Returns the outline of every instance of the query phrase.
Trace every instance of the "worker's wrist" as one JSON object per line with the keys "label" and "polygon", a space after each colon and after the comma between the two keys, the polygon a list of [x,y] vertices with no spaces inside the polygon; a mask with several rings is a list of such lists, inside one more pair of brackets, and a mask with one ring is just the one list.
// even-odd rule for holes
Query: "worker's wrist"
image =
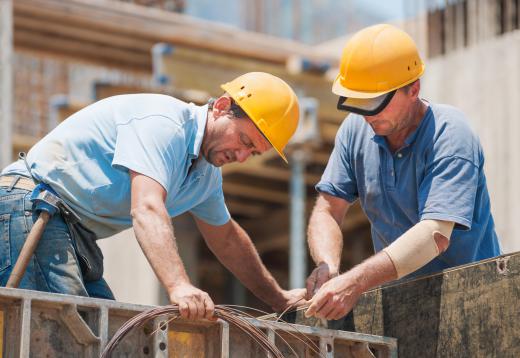
{"label": "worker's wrist", "polygon": [[174,291],[180,287],[188,285],[192,285],[191,282],[187,276],[185,277],[179,277],[175,279],[175,280],[164,285],[168,293],[170,293]]}
{"label": "worker's wrist", "polygon": [[339,273],[339,265],[335,263],[331,260],[320,260],[316,265],[317,268],[324,266],[327,266],[329,271],[329,275],[330,277],[334,277],[338,275]]}
{"label": "worker's wrist", "polygon": [[353,289],[359,294],[363,293],[370,289],[370,284],[366,273],[362,264],[356,266],[341,276],[346,275],[350,276],[349,278],[353,285]]}
{"label": "worker's wrist", "polygon": [[280,312],[284,310],[286,308],[288,300],[289,300],[288,291],[281,289],[277,290],[276,294],[272,295],[266,296],[265,301],[275,312]]}
{"label": "worker's wrist", "polygon": [[276,302],[276,306],[273,306],[273,309],[276,311],[280,312],[284,310],[287,306],[289,300],[288,291],[282,289],[280,292],[280,297],[277,303]]}

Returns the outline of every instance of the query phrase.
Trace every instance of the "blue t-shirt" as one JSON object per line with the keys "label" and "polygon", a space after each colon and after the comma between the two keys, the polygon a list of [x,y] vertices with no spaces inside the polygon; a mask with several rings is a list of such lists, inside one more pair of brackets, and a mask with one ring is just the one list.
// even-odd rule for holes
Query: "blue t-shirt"
{"label": "blue t-shirt", "polygon": [[334,148],[325,171],[316,189],[352,203],[359,198],[361,206],[370,221],[372,238],[375,251],[379,252],[421,220],[432,219],[456,222],[448,250],[414,273],[413,276],[435,272],[447,268],[500,255],[499,244],[494,225],[484,171],[484,156],[478,138],[470,128],[463,113],[453,107],[445,105],[430,105],[418,128],[406,138],[404,146],[392,154],[385,137],[376,135],[362,116],[351,114],[342,124],[337,134]]}
{"label": "blue t-shirt", "polygon": [[[29,152],[27,158],[33,174],[37,179],[50,185],[80,216],[84,224],[97,234],[99,238],[110,236],[131,226],[130,206],[131,192],[129,170],[144,174],[161,184],[167,192],[166,207],[171,218],[188,211],[211,225],[223,225],[231,218],[224,202],[222,187],[222,178],[220,169],[208,163],[199,153],[207,118],[207,106],[198,107],[193,104],[188,104],[169,96],[156,94],[132,94],[111,97],[90,105],[71,116],[36,144]],[[24,163],[18,161],[5,169],[3,173],[26,173]]]}

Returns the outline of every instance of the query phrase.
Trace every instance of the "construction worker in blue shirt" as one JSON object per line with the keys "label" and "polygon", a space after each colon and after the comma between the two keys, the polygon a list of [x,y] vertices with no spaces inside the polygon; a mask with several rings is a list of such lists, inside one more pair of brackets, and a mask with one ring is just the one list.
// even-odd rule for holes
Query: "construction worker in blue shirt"
{"label": "construction worker in blue shirt", "polygon": [[[308,298],[313,297],[305,315],[338,320],[350,311],[361,294],[369,289],[393,280],[436,272],[451,267],[500,255],[500,249],[490,208],[490,201],[483,169],[484,157],[478,138],[470,128],[464,114],[451,106],[429,103],[419,97],[421,76],[425,67],[414,42],[405,32],[393,26],[381,24],[366,28],[355,34],[345,46],[341,60],[340,71],[333,85],[333,92],[340,96],[337,108],[351,112],[340,127],[335,140],[335,146],[321,180],[316,186],[319,195],[309,222],[308,241],[312,257],[317,266],[307,280]],[[339,272],[342,244],[341,223],[349,208],[358,199],[371,225],[372,240],[376,254],[343,274]]]}
{"label": "construction worker in blue shirt", "polygon": [[0,284],[5,285],[24,240],[35,218],[31,198],[33,184],[28,177],[51,188],[79,217],[82,231],[89,233],[89,237],[80,241],[91,248],[82,252],[61,212],[52,216],[39,243],[33,258],[20,284],[21,288],[113,299],[112,293],[102,277],[102,268],[92,275],[93,263],[81,261],[99,249],[93,240],[110,236],[132,226],[139,244],[158,278],[167,291],[170,301],[179,305],[181,316],[188,319],[209,318],[213,316],[214,305],[209,295],[191,284],[178,253],[171,218],[186,212],[191,212],[206,243],[219,260],[259,298],[278,312],[301,300],[305,293],[305,289],[286,291],[281,288],[262,263],[247,233],[231,218],[224,201],[220,166],[233,162],[243,162],[252,155],[259,155],[273,147],[285,159],[282,151],[296,129],[299,118],[298,100],[291,88],[281,79],[266,73],[251,72],[222,85],[225,94],[203,106],[188,104],[169,96],[156,94],[136,94],[111,97],[90,105],[71,116],[36,144],[28,153],[26,163],[18,161],[6,168],[0,178],[0,257]]}

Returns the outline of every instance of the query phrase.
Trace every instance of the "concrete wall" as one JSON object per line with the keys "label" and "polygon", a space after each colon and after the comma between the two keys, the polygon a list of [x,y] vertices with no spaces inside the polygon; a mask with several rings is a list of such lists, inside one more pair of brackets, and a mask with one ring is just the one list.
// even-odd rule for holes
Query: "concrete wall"
{"label": "concrete wall", "polygon": [[[97,241],[104,255],[105,279],[111,288],[117,300],[122,302],[155,305],[168,303],[166,295],[141,249],[134,234],[132,228],[112,237]],[[192,284],[197,285],[197,253],[199,234],[189,214],[174,219],[174,224],[179,252],[184,263]]]}
{"label": "concrete wall", "polygon": [[103,252],[105,273],[104,277],[114,293],[118,301],[131,303],[150,304],[157,304],[159,301],[159,283],[139,246],[132,229],[129,229],[113,237],[97,241]]}
{"label": "concrete wall", "polygon": [[520,30],[480,43],[470,48],[460,50],[443,57],[436,58],[427,62],[426,72],[422,80],[422,96],[433,102],[451,104],[463,110],[467,115],[472,125],[480,137],[485,153],[485,167],[492,203],[492,209],[504,252],[510,252],[520,250],[520,164]]}

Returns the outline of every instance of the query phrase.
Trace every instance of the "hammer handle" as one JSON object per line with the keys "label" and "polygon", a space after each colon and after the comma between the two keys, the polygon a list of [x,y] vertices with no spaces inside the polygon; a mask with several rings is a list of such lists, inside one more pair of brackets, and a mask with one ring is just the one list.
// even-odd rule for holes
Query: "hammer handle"
{"label": "hammer handle", "polygon": [[50,218],[50,214],[45,211],[41,211],[39,217],[33,225],[21,250],[18,258],[8,280],[6,287],[13,288],[17,288],[24,274],[41,237]]}

